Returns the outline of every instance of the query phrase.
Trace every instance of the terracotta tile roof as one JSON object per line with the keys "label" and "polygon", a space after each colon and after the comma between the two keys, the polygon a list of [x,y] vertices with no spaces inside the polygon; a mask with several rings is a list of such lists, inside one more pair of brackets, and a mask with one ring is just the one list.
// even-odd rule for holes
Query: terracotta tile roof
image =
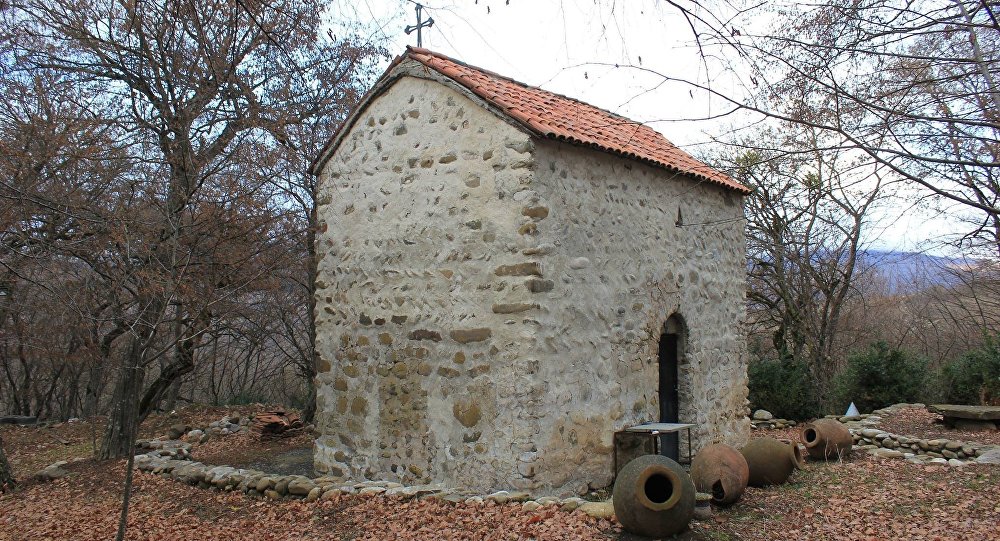
{"label": "terracotta tile roof", "polygon": [[[467,64],[427,49],[408,47],[406,53],[393,61],[386,73],[407,58],[414,60],[456,82],[498,109],[535,136],[586,146],[669,170],[690,175],[745,194],[749,193],[749,189],[722,173],[699,161],[674,145],[661,134],[642,124],[574,99],[524,84],[507,77]],[[317,171],[331,150],[329,144],[312,167]]]}
{"label": "terracotta tile roof", "polygon": [[600,150],[694,176],[745,193],[750,192],[746,187],[694,158],[674,145],[661,134],[647,126],[574,99],[523,84],[514,80],[461,62],[446,56],[424,49],[408,47],[406,56],[415,60],[454,80],[528,128],[538,136],[596,148]]}

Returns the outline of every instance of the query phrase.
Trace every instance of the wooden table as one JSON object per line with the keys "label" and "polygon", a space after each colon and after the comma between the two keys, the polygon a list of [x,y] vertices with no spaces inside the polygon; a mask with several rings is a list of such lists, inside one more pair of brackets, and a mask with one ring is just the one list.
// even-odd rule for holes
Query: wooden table
{"label": "wooden table", "polygon": [[[686,423],[645,423],[638,425],[628,427],[614,433],[614,462],[615,472],[619,472],[618,461],[618,442],[620,437],[624,434],[634,434],[647,435],[652,438],[654,454],[660,454],[660,436],[664,434],[678,433],[683,430],[687,430],[687,444],[688,450],[686,463],[690,463],[692,456],[691,428],[696,426],[696,424]],[[682,458],[678,455],[678,459]]]}

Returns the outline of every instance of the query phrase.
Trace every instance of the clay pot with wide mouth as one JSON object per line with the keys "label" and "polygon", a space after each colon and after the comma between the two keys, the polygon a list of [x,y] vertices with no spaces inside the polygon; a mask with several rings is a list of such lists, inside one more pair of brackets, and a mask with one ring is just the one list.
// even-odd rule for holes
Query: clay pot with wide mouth
{"label": "clay pot with wide mouth", "polygon": [[682,531],[686,528],[694,512],[696,490],[692,479],[677,462],[661,455],[644,455],[627,463],[619,473],[613,489],[613,501],[616,517],[626,531],[643,536],[657,538],[667,537]]}
{"label": "clay pot with wide mouth", "polygon": [[739,500],[744,492],[749,480],[749,467],[746,459],[736,448],[723,444],[712,444],[700,450],[693,460],[691,466],[691,476],[698,492],[712,494],[712,503],[722,506],[731,505]]}
{"label": "clay pot with wide mouth", "polygon": [[740,451],[748,463],[749,473],[748,485],[756,487],[761,487],[786,483],[794,470],[802,468],[802,454],[797,444],[788,440],[780,440],[773,438],[761,438],[752,440]]}
{"label": "clay pot with wide mouth", "polygon": [[853,437],[847,427],[838,421],[831,419],[819,419],[803,426],[800,430],[800,438],[810,456],[816,459],[828,460],[840,458],[845,458],[850,455],[853,445]]}

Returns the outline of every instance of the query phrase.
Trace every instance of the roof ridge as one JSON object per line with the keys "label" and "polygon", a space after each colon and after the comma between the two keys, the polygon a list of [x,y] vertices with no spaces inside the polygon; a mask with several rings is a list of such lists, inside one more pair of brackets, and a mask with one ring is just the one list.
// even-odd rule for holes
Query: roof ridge
{"label": "roof ridge", "polygon": [[748,194],[750,190],[727,175],[707,165],[673,143],[661,133],[645,124],[572,97],[549,91],[467,63],[428,49],[409,47],[397,60],[410,59],[451,80],[473,93],[536,136],[588,147],[681,173]]}
{"label": "roof ridge", "polygon": [[407,46],[405,52],[395,57],[384,72],[333,136],[310,166],[310,171],[317,174],[337,147],[344,133],[354,125],[360,112],[377,96],[390,87],[401,74],[395,72],[404,61],[412,61],[444,78],[463,88],[508,121],[535,137],[554,140],[600,151],[691,177],[748,195],[751,189],[699,160],[673,143],[664,135],[646,124],[575,98],[540,88],[425,48]]}
{"label": "roof ridge", "polygon": [[[413,52],[430,55],[480,72],[488,75],[514,83],[528,89],[539,90],[558,97],[572,101],[585,106],[619,118],[623,120],[628,124],[632,124],[649,127],[648,125],[644,123],[584,101],[578,98],[545,89],[540,86],[531,85],[522,81],[513,78],[469,63],[430,49],[406,45],[407,53]],[[668,140],[666,141],[673,146],[679,148]]]}

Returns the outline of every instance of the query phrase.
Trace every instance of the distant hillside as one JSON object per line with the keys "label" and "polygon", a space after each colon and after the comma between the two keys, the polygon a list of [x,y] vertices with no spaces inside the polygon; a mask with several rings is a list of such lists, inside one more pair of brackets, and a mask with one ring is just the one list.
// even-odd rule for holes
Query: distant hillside
{"label": "distant hillside", "polygon": [[946,285],[951,283],[956,279],[949,269],[961,268],[968,265],[968,261],[963,259],[931,255],[918,252],[895,252],[875,250],[867,251],[860,259],[863,267],[872,265],[884,276],[889,279],[893,290],[910,289],[914,285],[924,286],[935,285]]}

